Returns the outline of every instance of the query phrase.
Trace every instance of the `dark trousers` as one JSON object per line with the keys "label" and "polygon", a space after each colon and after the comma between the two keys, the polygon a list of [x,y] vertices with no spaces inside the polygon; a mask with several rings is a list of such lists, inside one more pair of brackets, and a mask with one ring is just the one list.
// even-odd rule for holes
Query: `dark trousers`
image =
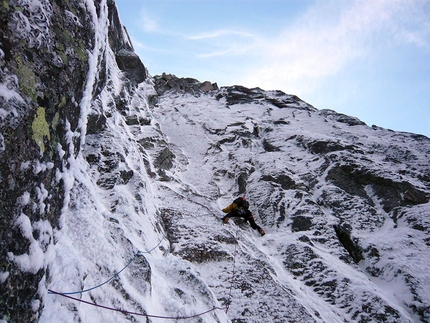
{"label": "dark trousers", "polygon": [[254,218],[251,214],[251,216],[244,214],[243,215],[234,210],[234,211],[229,212],[228,214],[223,217],[223,220],[227,218],[236,217],[240,217],[249,222],[249,223],[254,230],[258,230],[262,229],[255,223]]}

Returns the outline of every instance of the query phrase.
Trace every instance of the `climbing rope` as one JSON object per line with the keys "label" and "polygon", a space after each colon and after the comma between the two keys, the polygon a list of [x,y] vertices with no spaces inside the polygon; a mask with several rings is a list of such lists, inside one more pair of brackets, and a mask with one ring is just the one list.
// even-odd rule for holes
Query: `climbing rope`
{"label": "climbing rope", "polygon": [[127,310],[118,309],[102,305],[97,304],[80,299],[61,293],[53,291],[54,290],[47,290],[52,294],[53,294],[65,297],[85,304],[112,311],[119,312],[123,314],[127,314],[131,315],[142,316],[150,318],[171,319],[173,320],[184,319],[194,318],[211,312],[217,310],[223,310],[226,308],[217,307],[213,307],[213,308],[203,312],[196,314],[188,316],[178,316],[174,317],[155,315],[148,314],[144,313],[127,311]]}
{"label": "climbing rope", "polygon": [[136,258],[144,253],[149,253],[159,246],[165,237],[163,237],[157,245],[153,248],[149,250],[144,252],[138,251],[130,261],[119,271],[106,281],[98,285],[88,289],[80,291],[74,292],[58,292],[48,288],[48,294],[51,294],[60,296],[92,306],[129,315],[143,316],[149,318],[158,318],[162,319],[173,320],[188,319],[198,317],[216,310],[225,310],[226,315],[232,302],[232,293],[233,281],[235,276],[236,268],[236,261],[238,240],[238,233],[239,229],[237,227],[236,232],[236,241],[233,258],[233,268],[232,272],[231,281],[228,298],[226,303],[226,307],[214,307],[206,311],[196,314],[188,316],[175,316],[175,317],[155,315],[118,309],[94,303],[70,296],[70,295],[75,294],[81,294],[93,290],[106,284],[116,277],[129,266]]}
{"label": "climbing rope", "polygon": [[118,275],[131,265],[131,264],[137,257],[142,255],[146,253],[149,253],[158,247],[161,243],[165,237],[163,234],[163,237],[156,246],[151,249],[147,251],[138,251],[130,261],[119,271],[114,274],[114,275],[104,282],[96,286],[83,290],[79,291],[67,292],[53,292],[50,290],[48,290],[48,294],[58,294],[67,295],[80,294],[88,292],[98,288],[108,283],[118,276]]}

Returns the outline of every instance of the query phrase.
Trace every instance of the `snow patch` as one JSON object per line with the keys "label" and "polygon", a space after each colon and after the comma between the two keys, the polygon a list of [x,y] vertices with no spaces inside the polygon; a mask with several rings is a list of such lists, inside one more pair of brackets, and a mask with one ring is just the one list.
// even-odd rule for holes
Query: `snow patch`
{"label": "snow patch", "polygon": [[0,282],[1,284],[4,283],[9,276],[9,272],[1,272],[0,275]]}
{"label": "snow patch", "polygon": [[[51,244],[52,230],[51,226],[48,221],[40,221],[35,223],[33,228],[30,220],[28,216],[23,213],[15,220],[15,224],[20,230],[23,236],[30,241],[28,254],[15,255],[11,252],[8,252],[9,259],[14,262],[20,267],[22,271],[29,272],[35,274],[37,271],[46,266],[47,260],[45,256],[45,251],[48,251],[48,246]],[[33,232],[35,228],[40,231],[39,241],[33,237]]]}

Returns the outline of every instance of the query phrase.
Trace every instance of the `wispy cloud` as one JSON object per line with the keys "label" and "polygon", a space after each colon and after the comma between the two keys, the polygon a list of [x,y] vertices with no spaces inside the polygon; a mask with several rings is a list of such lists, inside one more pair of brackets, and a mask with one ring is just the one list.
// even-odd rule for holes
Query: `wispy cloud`
{"label": "wispy cloud", "polygon": [[340,73],[354,64],[374,55],[378,51],[382,52],[395,41],[406,42],[430,51],[430,22],[428,18],[430,10],[423,11],[423,7],[430,7],[428,0],[332,0],[317,1],[305,13],[284,25],[274,25],[271,31],[251,25],[236,27],[226,26],[222,28],[194,33],[187,33],[191,29],[184,25],[185,28],[168,29],[173,26],[165,21],[160,22],[161,17],[144,10],[140,12],[141,30],[149,34],[156,34],[159,38],[148,48],[133,41],[135,45],[143,50],[155,52],[163,52],[176,51],[174,56],[188,59],[212,60],[211,64],[216,63],[226,71],[232,71],[232,75],[225,75],[224,84],[236,83],[248,86],[258,86],[268,89],[283,89],[289,92],[301,95],[312,91],[329,78]]}
{"label": "wispy cloud", "polygon": [[225,29],[220,29],[222,30],[217,30],[209,32],[202,33],[195,35],[189,36],[188,38],[192,40],[204,40],[209,39],[230,37],[233,36],[238,37],[242,37],[255,38],[255,35],[254,35],[250,33],[241,31]]}
{"label": "wispy cloud", "polygon": [[417,33],[416,24],[408,14],[411,10],[411,1],[397,0],[360,0],[353,2],[330,2],[326,1],[318,2],[302,16],[298,18],[294,26],[283,31],[280,35],[265,40],[263,45],[258,48],[260,61],[244,74],[242,83],[273,89],[281,84],[290,92],[299,94],[311,90],[326,77],[334,75],[358,58],[371,55],[375,49],[391,42],[394,35],[387,33],[388,29],[398,26],[401,17],[407,21],[400,22],[408,29],[401,28],[396,31],[405,38],[421,46],[428,46],[427,42],[423,36],[423,28],[420,29],[421,33]]}
{"label": "wispy cloud", "polygon": [[402,38],[411,43],[412,43],[417,46],[425,49],[430,52],[430,44],[428,40],[430,39],[430,32],[426,32],[425,35],[408,31],[404,31],[401,35]]}
{"label": "wispy cloud", "polygon": [[133,36],[131,36],[131,40],[134,48],[137,52],[143,52],[141,51],[149,52],[166,53],[173,52],[154,46],[149,46]]}
{"label": "wispy cloud", "polygon": [[255,48],[255,44],[259,42],[258,38],[250,42],[246,42],[237,40],[233,42],[224,42],[220,44],[209,46],[210,51],[202,52],[196,54],[196,57],[203,58],[209,58],[225,56],[233,58],[236,57],[240,57],[250,52]]}
{"label": "wispy cloud", "polygon": [[245,31],[240,31],[232,29],[221,29],[202,33],[196,35],[186,36],[186,39],[194,42],[194,45],[200,44],[199,51],[195,52],[196,57],[201,58],[226,57],[230,56],[235,57],[243,55],[254,48],[256,44],[260,42],[260,38],[255,34]]}
{"label": "wispy cloud", "polygon": [[140,13],[140,15],[141,27],[144,32],[153,33],[158,31],[159,30],[159,26],[157,21],[154,17],[154,16],[149,14],[144,10],[142,9]]}
{"label": "wispy cloud", "polygon": [[399,15],[398,21],[393,21],[391,26],[393,34],[401,41],[405,41],[425,50],[430,52],[430,2],[425,0],[418,0],[414,2],[408,2],[407,10],[402,10]]}

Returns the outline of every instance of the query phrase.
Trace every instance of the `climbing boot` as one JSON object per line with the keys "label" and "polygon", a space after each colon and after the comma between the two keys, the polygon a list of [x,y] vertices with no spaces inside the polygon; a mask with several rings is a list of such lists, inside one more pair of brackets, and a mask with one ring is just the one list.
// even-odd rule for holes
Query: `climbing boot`
{"label": "climbing boot", "polygon": [[229,218],[224,218],[223,221],[223,223],[228,223],[229,222]]}
{"label": "climbing boot", "polygon": [[261,228],[258,230],[262,237],[263,236],[265,235],[265,231]]}

